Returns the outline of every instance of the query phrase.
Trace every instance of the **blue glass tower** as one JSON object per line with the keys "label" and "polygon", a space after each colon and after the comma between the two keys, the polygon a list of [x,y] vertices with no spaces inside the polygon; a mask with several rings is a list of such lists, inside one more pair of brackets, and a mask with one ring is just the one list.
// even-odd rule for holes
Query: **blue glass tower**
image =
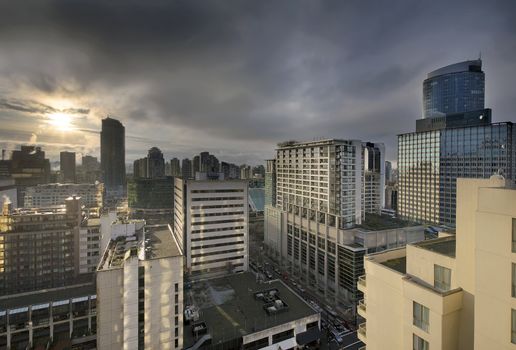
{"label": "blue glass tower", "polygon": [[485,91],[485,76],[482,70],[482,60],[478,60],[466,61],[453,64],[436,70],[429,73],[426,80],[423,83],[423,117],[427,118],[449,114],[467,112],[484,109]]}

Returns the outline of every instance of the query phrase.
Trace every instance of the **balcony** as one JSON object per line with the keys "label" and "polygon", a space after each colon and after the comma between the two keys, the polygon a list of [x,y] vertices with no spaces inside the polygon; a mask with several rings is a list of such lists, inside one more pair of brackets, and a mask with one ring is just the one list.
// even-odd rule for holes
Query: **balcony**
{"label": "balcony", "polygon": [[365,343],[366,343],[366,323],[364,322],[359,325],[357,334],[359,339],[360,340]]}
{"label": "balcony", "polygon": [[362,291],[364,294],[366,291],[366,275],[363,275],[358,278],[357,286],[358,290]]}
{"label": "balcony", "polygon": [[364,318],[366,318],[366,304],[364,299],[363,299],[359,301],[358,304],[357,310],[358,314]]}

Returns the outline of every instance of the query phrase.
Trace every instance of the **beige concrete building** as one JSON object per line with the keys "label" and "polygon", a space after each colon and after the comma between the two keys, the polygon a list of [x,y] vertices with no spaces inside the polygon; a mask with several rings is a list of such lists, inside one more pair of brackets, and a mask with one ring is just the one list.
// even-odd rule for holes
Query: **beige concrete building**
{"label": "beige concrete building", "polygon": [[408,245],[404,248],[370,255],[365,258],[365,276],[359,279],[358,287],[364,294],[364,299],[359,303],[358,312],[366,321],[359,326],[359,338],[365,343],[368,350],[381,349],[424,349],[463,350],[516,349],[516,189],[508,187],[508,182],[498,175],[487,179],[459,179],[457,195],[457,235],[442,233],[440,238]]}
{"label": "beige concrete building", "polygon": [[141,236],[120,236],[110,242],[99,264],[97,272],[97,349],[183,349],[183,254],[169,227],[165,229],[146,228]]}

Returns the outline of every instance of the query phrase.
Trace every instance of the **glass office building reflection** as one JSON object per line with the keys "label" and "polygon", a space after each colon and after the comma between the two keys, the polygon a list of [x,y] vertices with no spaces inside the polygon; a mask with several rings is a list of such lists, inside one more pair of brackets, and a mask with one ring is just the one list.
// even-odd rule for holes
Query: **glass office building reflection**
{"label": "glass office building reflection", "polygon": [[434,130],[398,135],[399,200],[399,215],[403,218],[415,221],[453,226],[455,222],[456,194],[456,178],[488,178],[494,174],[500,173],[506,178],[516,184],[516,130],[511,122],[503,123],[482,123],[478,125],[462,127],[451,127]]}
{"label": "glass office building reflection", "polygon": [[441,68],[429,73],[426,80],[423,83],[423,114],[424,118],[428,118],[445,114],[460,113],[484,109],[485,87],[485,76],[482,70],[482,60],[478,60],[466,61],[457,63]]}

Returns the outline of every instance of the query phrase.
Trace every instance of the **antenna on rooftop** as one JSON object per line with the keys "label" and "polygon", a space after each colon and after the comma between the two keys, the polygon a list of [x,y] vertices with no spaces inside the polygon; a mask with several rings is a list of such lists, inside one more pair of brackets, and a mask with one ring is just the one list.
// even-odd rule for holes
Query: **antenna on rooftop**
{"label": "antenna on rooftop", "polygon": [[481,60],[481,51],[479,51],[479,56],[478,60]]}

